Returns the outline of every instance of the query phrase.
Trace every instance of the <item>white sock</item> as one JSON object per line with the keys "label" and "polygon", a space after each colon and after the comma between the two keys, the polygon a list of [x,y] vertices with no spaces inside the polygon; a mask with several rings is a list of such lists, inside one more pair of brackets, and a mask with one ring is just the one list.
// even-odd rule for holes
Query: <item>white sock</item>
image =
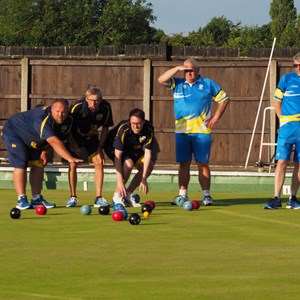
{"label": "white sock", "polygon": [[40,198],[41,195],[39,194],[35,195],[31,198],[34,200],[38,200],[36,199]]}
{"label": "white sock", "polygon": [[22,197],[27,195],[23,194],[18,196],[18,200],[20,200],[21,196]]}
{"label": "white sock", "polygon": [[208,190],[203,190],[202,193],[203,193],[203,197],[208,196],[210,196],[210,191]]}
{"label": "white sock", "polygon": [[187,190],[181,189],[179,191],[179,195],[185,198],[188,198],[188,190],[186,189]]}

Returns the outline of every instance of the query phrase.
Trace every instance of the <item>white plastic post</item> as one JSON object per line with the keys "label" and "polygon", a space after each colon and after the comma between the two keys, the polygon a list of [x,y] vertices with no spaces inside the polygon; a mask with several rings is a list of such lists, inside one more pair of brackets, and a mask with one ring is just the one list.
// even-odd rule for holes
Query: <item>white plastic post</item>
{"label": "white plastic post", "polygon": [[262,101],[266,85],[270,67],[271,62],[275,45],[276,41],[276,38],[274,38],[272,47],[270,55],[267,69],[266,73],[263,87],[260,99],[255,121],[254,126],[252,133],[252,134],[249,147],[245,165],[245,169],[247,168],[250,154],[252,146],[255,133],[259,115],[262,103]]}

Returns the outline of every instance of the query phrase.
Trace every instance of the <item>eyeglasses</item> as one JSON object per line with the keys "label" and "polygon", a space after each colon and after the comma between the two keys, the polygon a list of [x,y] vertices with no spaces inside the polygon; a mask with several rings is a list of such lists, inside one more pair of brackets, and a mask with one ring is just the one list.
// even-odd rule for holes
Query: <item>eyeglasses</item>
{"label": "eyeglasses", "polygon": [[90,99],[86,98],[86,100],[96,103],[100,102],[102,99],[101,98],[99,99]]}
{"label": "eyeglasses", "polygon": [[294,69],[295,68],[300,67],[300,64],[293,64]]}
{"label": "eyeglasses", "polygon": [[187,69],[189,70],[184,70],[184,72],[187,72],[185,73],[190,72],[195,72],[195,70],[193,69]]}

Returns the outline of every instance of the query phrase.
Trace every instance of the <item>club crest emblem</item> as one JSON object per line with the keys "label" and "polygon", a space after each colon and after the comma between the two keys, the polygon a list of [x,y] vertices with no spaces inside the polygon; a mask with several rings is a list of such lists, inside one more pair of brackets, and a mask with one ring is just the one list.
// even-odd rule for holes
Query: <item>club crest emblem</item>
{"label": "club crest emblem", "polygon": [[96,120],[99,121],[103,118],[103,114],[97,114],[96,116]]}
{"label": "club crest emblem", "polygon": [[143,136],[139,137],[139,142],[142,143],[146,140],[146,136]]}

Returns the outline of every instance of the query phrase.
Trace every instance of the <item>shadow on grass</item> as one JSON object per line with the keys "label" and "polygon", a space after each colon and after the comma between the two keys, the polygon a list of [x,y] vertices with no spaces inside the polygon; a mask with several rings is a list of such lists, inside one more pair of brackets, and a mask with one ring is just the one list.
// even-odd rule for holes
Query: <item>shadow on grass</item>
{"label": "shadow on grass", "polygon": [[149,226],[161,225],[165,225],[170,224],[166,222],[162,222],[150,223],[142,223],[142,222],[138,225],[141,226],[147,226],[151,225]]}
{"label": "shadow on grass", "polygon": [[264,204],[268,202],[269,200],[269,198],[234,198],[232,199],[219,199],[215,201],[214,200],[214,205],[217,206],[226,206],[239,205],[260,204]]}
{"label": "shadow on grass", "polygon": [[[214,200],[213,205],[214,206],[225,206],[240,205],[259,204],[263,204],[267,203],[270,199],[271,198],[263,198],[260,197],[256,198],[240,198],[218,199]],[[163,206],[176,207],[176,205],[171,205],[170,201],[166,202],[160,202],[155,205],[159,206]],[[203,206],[202,204],[201,202],[201,206]]]}
{"label": "shadow on grass", "polygon": [[23,214],[21,217],[23,219],[41,219],[43,218],[46,219],[44,218],[48,219],[52,217],[53,216],[59,216],[68,215],[65,213],[48,213],[45,215],[41,215],[31,216],[27,216]]}

